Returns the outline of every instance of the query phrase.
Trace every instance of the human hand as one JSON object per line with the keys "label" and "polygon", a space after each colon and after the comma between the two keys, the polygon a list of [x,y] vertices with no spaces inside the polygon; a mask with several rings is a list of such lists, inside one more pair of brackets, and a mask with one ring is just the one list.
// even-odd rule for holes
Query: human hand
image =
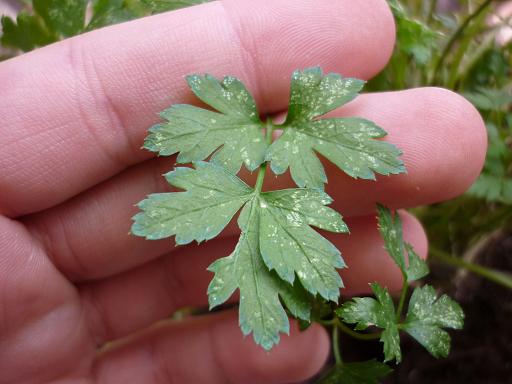
{"label": "human hand", "polygon": [[[302,381],[319,370],[327,358],[329,347],[325,330],[315,326],[302,334],[295,330],[268,354],[240,334],[235,311],[155,324],[182,306],[206,306],[206,287],[212,276],[205,268],[215,259],[230,253],[236,240],[233,226],[220,238],[198,246],[172,248],[169,241],[150,242],[128,235],[135,204],[149,193],[167,190],[161,174],[172,167],[172,158],[155,159],[140,147],[148,127],[158,120],[156,113],[172,104],[195,102],[183,78],[186,74],[202,72],[240,77],[254,94],[261,112],[267,114],[280,113],[287,105],[289,76],[294,69],[320,65],[326,70],[368,79],[385,66],[394,45],[394,28],[391,15],[384,0],[281,0],[265,1],[234,0],[207,4],[103,29],[55,44],[0,64],[0,215],[0,383],[281,383]],[[479,173],[485,153],[486,133],[476,109],[459,96],[444,90],[427,88],[362,96],[333,114],[367,117],[389,132],[387,139],[403,150],[408,174],[379,179],[378,183],[352,180],[327,164],[328,192],[335,200],[334,207],[346,216],[352,235],[327,236],[342,251],[349,268],[343,274],[347,294],[367,291],[367,283],[377,280],[394,290],[401,285],[401,275],[382,248],[373,217],[375,201],[399,209],[448,199],[464,191]],[[425,257],[427,245],[421,225],[410,215],[403,213],[405,238]],[[274,186],[292,183],[283,177],[273,180]]]}

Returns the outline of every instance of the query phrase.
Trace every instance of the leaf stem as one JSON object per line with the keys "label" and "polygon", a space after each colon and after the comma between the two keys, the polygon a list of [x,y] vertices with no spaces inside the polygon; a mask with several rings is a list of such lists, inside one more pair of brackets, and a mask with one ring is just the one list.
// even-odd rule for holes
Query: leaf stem
{"label": "leaf stem", "polygon": [[[260,167],[259,169],[255,186],[255,190],[258,194],[262,191],[263,183],[267,167],[267,162],[265,161]],[[273,136],[274,125],[271,118],[269,116],[267,119],[265,128],[266,128],[265,138],[267,145],[271,145]]]}
{"label": "leaf stem", "polygon": [[337,317],[329,321],[323,322],[321,324],[333,326],[333,328],[337,328],[344,333],[356,339],[360,340],[369,341],[379,339],[381,335],[381,332],[371,333],[360,333],[353,330],[346,325],[340,320]]}
{"label": "leaf stem", "polygon": [[426,20],[429,25],[433,20],[437,8],[438,0],[431,0],[430,3],[427,18]]}
{"label": "leaf stem", "polygon": [[401,320],[402,314],[404,306],[408,291],[409,285],[406,274],[404,272],[403,274],[403,281],[401,293],[398,305],[396,311],[396,319],[398,324]]}
{"label": "leaf stem", "polygon": [[332,341],[333,351],[335,359],[336,364],[342,364],[343,362],[341,355],[340,346],[339,328],[337,326],[333,326],[332,333]]}
{"label": "leaf stem", "polygon": [[505,273],[500,271],[469,262],[461,258],[451,256],[451,255],[441,250],[434,247],[430,247],[430,254],[435,258],[447,264],[454,266],[465,268],[471,272],[509,289],[512,289],[512,274]]}

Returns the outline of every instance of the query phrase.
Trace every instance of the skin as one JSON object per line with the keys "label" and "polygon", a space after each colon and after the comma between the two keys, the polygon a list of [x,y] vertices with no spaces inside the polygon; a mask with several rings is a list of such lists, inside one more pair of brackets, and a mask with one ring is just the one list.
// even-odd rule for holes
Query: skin
{"label": "skin", "polygon": [[[291,336],[283,335],[280,345],[267,354],[238,330],[236,310],[174,322],[161,320],[182,306],[206,306],[206,287],[212,275],[204,269],[215,259],[230,253],[236,241],[236,227],[230,226],[221,237],[201,245],[174,248],[169,241],[151,242],[127,235],[136,203],[149,193],[168,190],[161,175],[172,167],[172,159],[154,159],[152,154],[139,149],[148,127],[158,121],[157,112],[175,103],[195,103],[183,78],[186,74],[205,71],[219,76],[230,74],[241,78],[254,94],[262,114],[280,114],[286,109],[290,74],[295,69],[321,64],[324,70],[367,79],[378,73],[389,59],[394,43],[394,22],[384,0],[235,0],[215,2],[114,26],[73,38],[0,63],[0,358],[0,383],[287,383],[303,381],[322,368],[330,351],[326,331],[316,326],[301,334],[292,323]],[[405,208],[449,199],[465,191],[479,173],[485,156],[486,134],[482,120],[474,108],[460,96],[442,89],[424,88],[384,94],[366,94],[331,115],[354,115],[372,119],[390,133],[386,139],[402,148],[408,173],[371,182],[351,180],[326,163],[329,180],[327,191],[335,200],[333,206],[344,214],[351,229],[351,236],[327,236],[340,248],[350,269],[342,272],[346,287],[344,295],[368,291],[368,283],[376,280],[395,290],[401,285],[400,275],[384,252],[375,225],[373,204],[377,201],[395,208]],[[424,231],[416,219],[402,211],[405,236],[424,258],[428,250]],[[268,178],[267,189],[292,185],[288,176]]]}

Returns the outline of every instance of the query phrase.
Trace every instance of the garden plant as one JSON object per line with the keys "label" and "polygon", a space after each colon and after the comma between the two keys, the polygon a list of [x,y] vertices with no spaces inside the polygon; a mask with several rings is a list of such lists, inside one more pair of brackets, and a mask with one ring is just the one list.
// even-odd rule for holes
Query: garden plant
{"label": "garden plant", "polygon": [[[217,260],[208,267],[213,276],[207,292],[211,311],[233,306],[236,291],[241,332],[267,351],[280,342],[281,333],[290,333],[290,317],[297,319],[302,331],[316,322],[328,328],[332,336],[333,362],[315,381],[319,383],[354,383],[407,382],[414,365],[407,357],[425,359],[416,365],[424,379],[413,376],[416,383],[443,381],[442,361],[460,365],[464,358],[450,355],[452,337],[456,348],[468,348],[467,340],[481,330],[482,302],[486,302],[490,325],[486,341],[498,340],[505,319],[511,315],[512,266],[510,221],[512,213],[512,138],[511,25],[512,11],[500,1],[389,1],[397,26],[397,46],[386,70],[368,82],[334,73],[324,73],[321,67],[300,68],[292,73],[287,117],[261,116],[253,97],[241,81],[227,73],[222,79],[208,74],[210,68],[184,79],[203,107],[182,104],[172,105],[160,113],[162,121],[150,128],[142,149],[164,156],[177,155],[177,166],[169,162],[169,172],[163,175],[172,192],[151,194],[139,203],[130,234],[152,240],[174,237],[177,245],[212,240],[236,219],[240,236],[231,254]],[[371,281],[372,296],[345,297],[339,270],[347,267],[342,254],[325,236],[328,231],[338,236],[350,236],[350,230],[339,212],[328,206],[334,201],[323,189],[328,180],[321,159],[334,163],[339,172],[355,179],[378,181],[407,172],[400,149],[386,140],[386,132],[374,122],[355,116],[332,118],[328,113],[356,99],[363,88],[368,91],[398,90],[426,85],[443,87],[461,93],[478,108],[485,120],[489,141],[487,159],[480,177],[464,195],[448,202],[413,209],[428,231],[430,261],[424,261],[404,239],[400,214],[378,203],[375,209],[379,231],[388,254],[402,273],[403,287],[396,297],[384,285]],[[103,0],[85,1],[28,0],[15,19],[2,17],[4,59],[90,30],[163,11],[168,11],[205,2],[190,0]],[[512,370],[506,359],[512,352],[506,342],[512,334],[507,330],[501,343],[481,355],[495,356],[488,370],[460,372],[450,380],[497,383],[506,382]],[[289,173],[297,188],[266,190],[265,180]],[[418,354],[412,340],[424,350]]]}

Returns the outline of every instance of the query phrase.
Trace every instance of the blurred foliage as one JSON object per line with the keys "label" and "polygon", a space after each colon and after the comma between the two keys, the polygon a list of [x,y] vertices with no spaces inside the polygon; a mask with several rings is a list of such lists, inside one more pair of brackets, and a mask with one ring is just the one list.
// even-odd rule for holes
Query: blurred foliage
{"label": "blurred foliage", "polygon": [[6,47],[17,49],[26,52],[62,39],[105,26],[110,25],[155,13],[173,10],[201,3],[208,0],[74,0],[33,0],[24,2],[24,7],[14,20],[7,16],[3,16],[1,20],[3,34],[0,39],[1,44]]}
{"label": "blurred foliage", "polygon": [[463,196],[448,202],[421,208],[416,210],[426,227],[432,248],[439,249],[456,257],[463,257],[477,241],[500,228],[511,227],[512,205],[512,107],[512,42],[506,40],[507,35],[512,37],[512,15],[500,14],[504,1],[445,1],[389,0],[397,25],[397,44],[390,64],[383,73],[369,83],[372,91],[394,90],[423,86],[439,86],[461,93],[477,107],[485,121],[488,131],[489,146],[485,166],[478,180]]}
{"label": "blurred foliage", "polygon": [[[394,14],[397,26],[397,45],[387,68],[367,85],[371,91],[397,90],[421,86],[440,86],[463,94],[479,109],[488,127],[489,145],[488,156],[481,176],[466,194],[452,201],[416,209],[427,229],[432,247],[461,258],[478,240],[497,229],[511,226],[512,206],[512,155],[510,150],[512,143],[512,72],[512,43],[505,38],[512,35],[512,15],[499,14],[499,10],[505,2],[486,0],[475,1],[451,0],[388,0]],[[197,4],[208,0],[25,0],[24,7],[15,20],[2,16],[3,35],[0,41],[3,46],[23,51],[28,51],[63,38],[108,25],[155,13]]]}

